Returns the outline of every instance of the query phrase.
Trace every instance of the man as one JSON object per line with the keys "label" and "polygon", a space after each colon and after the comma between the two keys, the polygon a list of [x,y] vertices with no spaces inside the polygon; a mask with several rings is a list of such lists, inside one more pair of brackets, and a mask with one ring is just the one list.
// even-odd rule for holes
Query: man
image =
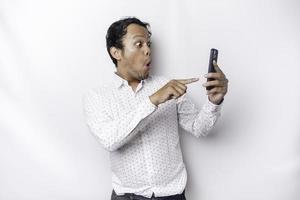
{"label": "man", "polygon": [[116,68],[113,82],[91,91],[85,96],[84,103],[87,122],[91,131],[99,141],[110,153],[113,189],[111,199],[115,200],[136,199],[157,199],[168,200],[185,199],[184,192],[187,179],[187,175],[181,152],[178,131],[178,125],[197,137],[206,135],[213,126],[220,114],[221,104],[226,93],[228,80],[215,62],[214,66],[217,72],[207,74],[206,77],[216,79],[203,84],[204,87],[213,86],[214,88],[208,91],[208,99],[200,112],[186,95],[187,85],[198,80],[198,78],[174,80],[169,80],[162,77],[149,75],[151,67],[151,48],[149,24],[142,22],[136,18],[126,18],[113,23],[108,29],[106,39],[108,52]]}

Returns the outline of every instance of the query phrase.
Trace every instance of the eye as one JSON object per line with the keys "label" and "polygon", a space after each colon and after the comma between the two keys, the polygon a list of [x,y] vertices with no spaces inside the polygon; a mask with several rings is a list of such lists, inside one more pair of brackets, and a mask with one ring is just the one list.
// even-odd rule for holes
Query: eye
{"label": "eye", "polygon": [[139,41],[139,43],[138,41],[135,45],[139,48],[140,48],[144,45],[141,44],[143,43]]}
{"label": "eye", "polygon": [[147,43],[148,47],[151,47],[152,43],[153,42],[149,42]]}

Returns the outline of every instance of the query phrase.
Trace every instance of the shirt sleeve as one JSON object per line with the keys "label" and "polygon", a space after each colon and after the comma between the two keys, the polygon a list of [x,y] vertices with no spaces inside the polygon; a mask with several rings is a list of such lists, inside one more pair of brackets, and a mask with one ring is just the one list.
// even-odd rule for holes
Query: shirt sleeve
{"label": "shirt sleeve", "polygon": [[214,126],[220,116],[221,112],[220,114],[221,108],[223,103],[219,105],[216,105],[212,103],[207,99],[201,110],[199,111],[196,106],[187,95],[188,94],[185,94],[179,98],[177,102],[177,108],[179,124],[183,129],[191,133],[195,136],[198,137],[202,136],[206,136]]}
{"label": "shirt sleeve", "polygon": [[104,106],[104,102],[101,98],[97,93],[92,91],[85,95],[83,100],[84,104],[84,108],[87,125],[89,126],[90,130],[96,137],[101,144],[109,151],[114,151],[118,149],[131,140],[146,124],[146,118],[158,108],[147,98],[134,110],[125,113],[121,113],[118,118],[112,118],[108,113]]}

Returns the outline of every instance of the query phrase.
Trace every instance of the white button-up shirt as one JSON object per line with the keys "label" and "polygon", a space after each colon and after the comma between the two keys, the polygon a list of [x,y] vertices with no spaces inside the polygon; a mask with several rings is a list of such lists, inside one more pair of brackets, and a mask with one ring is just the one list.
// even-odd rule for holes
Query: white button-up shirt
{"label": "white button-up shirt", "polygon": [[118,195],[126,193],[133,193],[147,197],[151,197],[153,193],[157,196],[167,196],[182,193],[185,188],[187,179],[187,175],[185,166],[183,162],[178,132],[179,125],[185,130],[197,137],[207,135],[220,115],[221,106],[215,105],[207,101],[199,111],[186,94],[177,99],[169,100],[157,106],[150,101],[149,97],[168,82],[169,80],[163,77],[157,76],[150,76],[145,80],[141,81],[134,92],[128,82],[115,74],[113,82],[92,90],[87,93],[84,98],[84,106],[87,123],[91,131],[102,145],[106,149],[110,152],[110,156],[112,175],[112,184],[113,188]]}

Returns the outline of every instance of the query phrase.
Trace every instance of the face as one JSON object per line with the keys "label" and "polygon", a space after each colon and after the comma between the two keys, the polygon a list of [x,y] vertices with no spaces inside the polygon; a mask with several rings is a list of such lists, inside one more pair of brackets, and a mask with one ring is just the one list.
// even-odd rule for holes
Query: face
{"label": "face", "polygon": [[130,24],[127,28],[127,32],[122,41],[123,43],[123,48],[121,51],[120,57],[118,61],[118,68],[123,68],[124,74],[128,80],[134,81],[138,81],[143,80],[147,78],[149,74],[151,59],[151,51],[150,46],[151,44],[149,35],[147,29],[139,25],[135,24]]}

